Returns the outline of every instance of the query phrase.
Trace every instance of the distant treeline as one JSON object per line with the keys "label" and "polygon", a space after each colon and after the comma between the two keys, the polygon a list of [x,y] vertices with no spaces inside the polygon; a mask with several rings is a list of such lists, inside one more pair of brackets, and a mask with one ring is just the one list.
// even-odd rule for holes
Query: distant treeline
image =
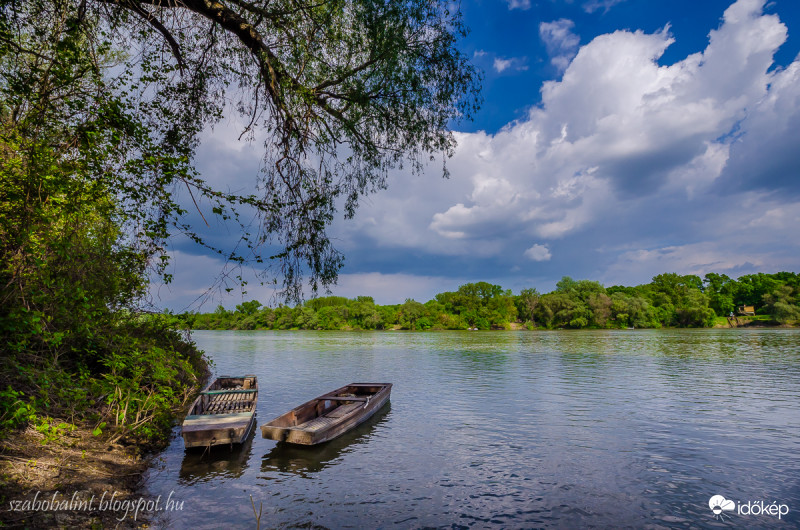
{"label": "distant treeline", "polygon": [[315,298],[295,307],[266,307],[257,301],[243,302],[232,312],[220,306],[212,314],[184,313],[176,316],[190,328],[248,330],[264,329],[359,330],[403,329],[412,330],[509,329],[512,323],[523,323],[528,329],[587,328],[618,328],[711,327],[718,316],[736,315],[743,306],[752,306],[758,316],[777,324],[797,324],[800,319],[800,275],[788,271],[774,274],[751,274],[734,280],[725,275],[710,273],[703,277],[668,273],[655,276],[650,283],[633,287],[621,286],[604,287],[599,282],[563,277],[552,292],[543,295],[534,288],[524,289],[518,294],[486,282],[470,283],[460,286],[457,291],[440,293],[424,304],[410,299],[399,305],[376,305],[372,297],[362,296],[352,299],[334,296]]}

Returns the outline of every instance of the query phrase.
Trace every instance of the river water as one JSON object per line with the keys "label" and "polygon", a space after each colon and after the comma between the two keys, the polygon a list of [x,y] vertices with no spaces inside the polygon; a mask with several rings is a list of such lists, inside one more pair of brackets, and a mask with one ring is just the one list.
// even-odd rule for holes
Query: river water
{"label": "river water", "polygon": [[[217,447],[209,454],[185,451],[177,426],[174,439],[146,476],[147,493],[184,502],[182,511],[156,513],[155,526],[190,528],[257,527],[252,502],[261,513],[261,527],[346,528],[453,528],[624,527],[677,528],[701,527],[800,528],[800,331],[774,330],[565,331],[549,332],[194,332],[194,339],[213,361],[215,374],[258,374],[260,391],[256,424],[261,424],[318,395],[351,382],[392,382],[391,404],[358,429],[320,447],[295,447],[261,438],[260,429],[241,448]],[[715,516],[708,503],[715,494],[735,502],[735,509]],[[762,510],[789,513],[753,515]]]}

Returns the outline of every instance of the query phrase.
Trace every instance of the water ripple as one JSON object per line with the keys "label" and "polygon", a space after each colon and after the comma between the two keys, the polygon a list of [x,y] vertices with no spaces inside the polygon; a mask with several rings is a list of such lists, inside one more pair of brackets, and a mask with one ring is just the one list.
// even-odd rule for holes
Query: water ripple
{"label": "water ripple", "polygon": [[184,452],[179,436],[164,454],[161,469],[151,471],[147,486],[152,493],[184,498],[187,512],[169,522],[172,527],[254,526],[250,496],[263,507],[262,527],[463,528],[598,527],[666,528],[725,527],[708,508],[708,499],[717,493],[739,502],[758,501],[787,503],[792,511],[780,521],[766,516],[731,515],[734,526],[788,528],[800,526],[800,340],[797,330],[660,331],[493,333],[376,333],[202,332],[195,335],[221,372],[258,373],[261,391],[258,414],[260,424],[310,398],[351,381],[389,381],[394,383],[391,408],[357,430],[318,448],[297,448],[256,437],[237,452],[202,457]]}

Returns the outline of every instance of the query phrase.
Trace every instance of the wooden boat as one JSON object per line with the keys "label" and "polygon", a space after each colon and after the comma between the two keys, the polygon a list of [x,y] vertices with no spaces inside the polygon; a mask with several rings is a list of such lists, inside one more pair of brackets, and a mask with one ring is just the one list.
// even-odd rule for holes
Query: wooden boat
{"label": "wooden boat", "polygon": [[262,436],[269,439],[304,445],[314,445],[328,441],[352,429],[369,418],[389,401],[392,383],[352,383],[311,400],[261,426]]}
{"label": "wooden boat", "polygon": [[369,443],[373,436],[376,426],[385,423],[392,404],[388,403],[366,420],[356,427],[328,442],[312,446],[287,443],[277,443],[261,458],[261,472],[268,474],[276,472],[285,473],[290,473],[307,478],[332,465],[348,450],[363,444]]}
{"label": "wooden boat", "polygon": [[221,376],[216,379],[203,390],[194,402],[182,425],[182,434],[186,447],[207,447],[224,444],[240,444],[245,440],[255,424],[255,416],[258,394],[257,378],[254,374],[236,377]]}

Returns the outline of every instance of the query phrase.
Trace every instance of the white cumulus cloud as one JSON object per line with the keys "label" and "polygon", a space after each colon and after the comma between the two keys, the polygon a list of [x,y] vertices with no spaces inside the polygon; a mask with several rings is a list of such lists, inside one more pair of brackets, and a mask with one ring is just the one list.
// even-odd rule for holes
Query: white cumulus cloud
{"label": "white cumulus cloud", "polygon": [[545,44],[548,54],[550,55],[552,64],[558,68],[559,72],[563,72],[577,53],[580,41],[580,37],[573,32],[574,22],[568,19],[561,19],[556,21],[540,23],[539,28],[540,37]]}
{"label": "white cumulus cloud", "polygon": [[[673,64],[658,63],[674,39],[667,25],[657,32],[615,31],[580,45],[568,19],[551,22],[539,28],[553,58],[563,57],[563,76],[531,90],[529,113],[496,132],[455,133],[459,145],[448,165],[452,178],[440,179],[439,164],[433,164],[426,175],[413,176],[399,169],[390,175],[388,190],[363,199],[354,219],[333,224],[334,241],[351,262],[370,262],[385,275],[342,277],[350,286],[370,279],[376,288],[407,266],[430,287],[442,277],[487,279],[500,270],[521,271],[537,260],[537,274],[582,276],[610,283],[639,283],[661,272],[700,273],[711,270],[735,275],[758,271],[795,270],[800,266],[800,244],[789,236],[800,218],[800,161],[800,62],[776,69],[772,57],[787,39],[787,28],[775,15],[763,14],[765,0],[738,0],[725,11],[719,27],[710,29],[707,47]],[[494,58],[497,72],[522,67],[512,59]],[[550,252],[558,239],[558,252]]]}
{"label": "white cumulus cloud", "polygon": [[552,256],[550,250],[546,245],[535,244],[523,253],[528,258],[536,262],[549,261]]}
{"label": "white cumulus cloud", "polygon": [[531,8],[530,0],[507,0],[508,5],[510,10],[518,9],[523,10],[527,10]]}
{"label": "white cumulus cloud", "polygon": [[495,70],[499,73],[501,73],[511,67],[512,63],[513,62],[509,59],[495,58],[493,62],[493,66]]}
{"label": "white cumulus cloud", "polygon": [[522,71],[528,70],[528,66],[524,64],[525,62],[525,58],[520,58],[514,57],[506,59],[498,57],[495,57],[493,61],[493,67],[499,74],[507,70]]}
{"label": "white cumulus cloud", "polygon": [[583,4],[583,9],[588,13],[592,13],[599,10],[606,12],[614,6],[627,0],[590,0]]}
{"label": "white cumulus cloud", "polygon": [[[526,119],[511,123],[496,133],[458,133],[459,147],[449,166],[453,177],[442,187],[427,180],[391,193],[393,198],[376,197],[377,210],[369,210],[383,219],[396,214],[412,225],[409,245],[436,254],[498,256],[515,246],[521,256],[530,245],[521,246],[532,236],[540,240],[574,238],[607,225],[614,229],[603,236],[640,240],[643,249],[658,248],[658,238],[685,237],[692,220],[713,214],[708,196],[723,196],[712,204],[720,209],[737,207],[738,199],[725,194],[735,172],[729,163],[737,156],[743,159],[736,165],[749,168],[750,187],[771,183],[758,180],[759,168],[770,168],[770,161],[759,160],[758,151],[772,151],[776,167],[787,169],[800,150],[800,133],[777,138],[800,127],[800,86],[797,62],[785,69],[771,70],[773,53],[786,41],[787,29],[776,16],[762,14],[763,1],[741,0],[726,10],[720,27],[711,31],[707,48],[669,66],[657,62],[674,40],[667,27],[655,33],[620,31],[603,35],[580,47],[559,81],[546,82],[541,91],[541,103],[531,109]],[[401,213],[386,207],[402,195],[409,210]],[[773,182],[798,187],[798,182],[787,173]],[[571,25],[563,21],[559,27],[568,31]],[[545,33],[559,35],[554,26]]]}

